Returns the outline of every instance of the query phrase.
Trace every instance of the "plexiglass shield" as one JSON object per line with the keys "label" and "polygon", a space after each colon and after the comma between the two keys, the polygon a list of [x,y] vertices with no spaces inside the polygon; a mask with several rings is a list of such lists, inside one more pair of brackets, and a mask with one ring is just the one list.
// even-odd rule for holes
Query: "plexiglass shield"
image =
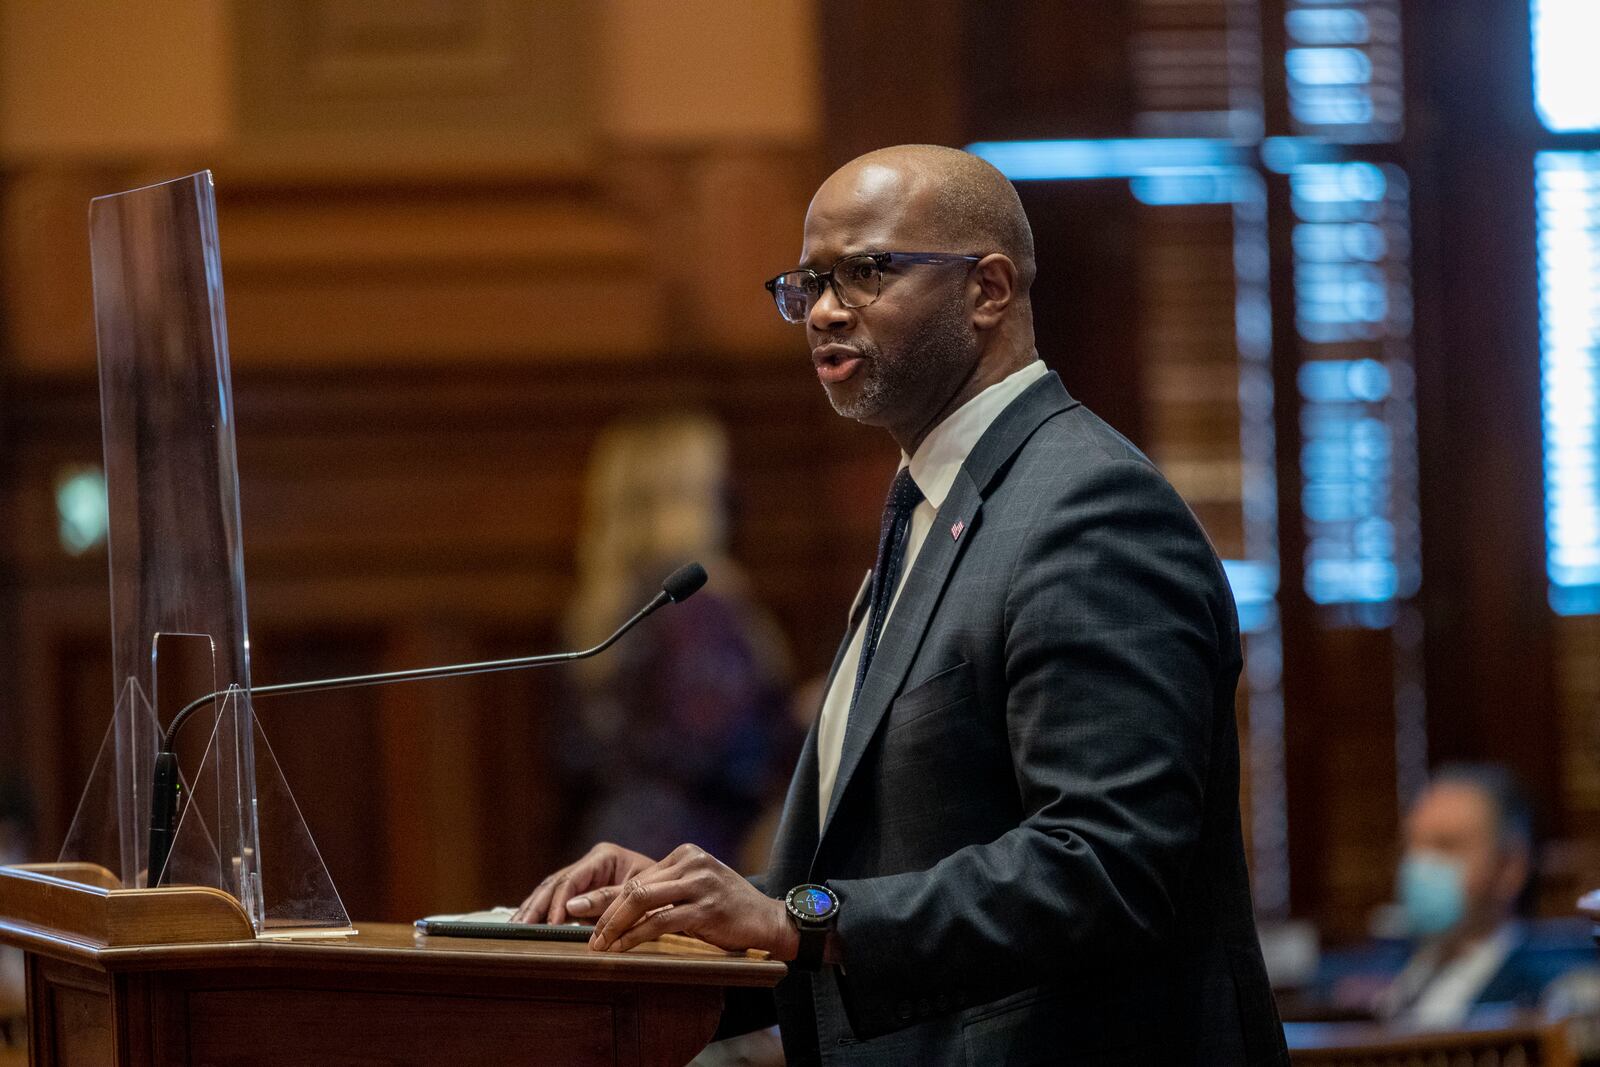
{"label": "plexiglass shield", "polygon": [[[252,711],[232,398],[212,174],[205,173],[93,200],[90,223],[106,481],[115,703],[111,722],[60,859],[100,863],[130,888],[164,884],[205,885],[226,891],[242,902],[258,934],[349,929],[348,917]],[[179,708],[212,693],[222,694],[191,717],[175,740],[186,796],[170,853],[161,871],[149,868],[152,775],[164,728]]]}

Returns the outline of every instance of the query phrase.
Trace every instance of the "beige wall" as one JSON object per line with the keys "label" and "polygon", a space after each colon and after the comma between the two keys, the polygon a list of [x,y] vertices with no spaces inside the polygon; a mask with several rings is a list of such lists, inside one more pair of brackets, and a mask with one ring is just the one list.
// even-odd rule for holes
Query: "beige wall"
{"label": "beige wall", "polygon": [[[467,67],[493,72],[493,42],[517,26],[516,3],[479,0],[391,3],[385,17],[355,15],[362,6],[338,0],[255,2],[239,10],[216,0],[0,0],[0,154],[6,161],[112,157],[236,148],[249,100],[238,99],[236,35],[259,33],[263,23],[347,45],[363,29],[366,41],[324,65],[383,93],[384,78],[415,83],[419,78],[461,82]],[[818,134],[813,0],[677,0],[571,0],[562,5],[591,30],[575,43],[582,53],[578,91],[592,96],[595,132],[614,140],[658,146],[730,141],[810,145]]]}
{"label": "beige wall", "polygon": [[232,127],[231,44],[227,6],[204,0],[6,0],[0,4],[0,151],[6,161],[126,157],[150,153],[210,149],[226,141]]}
{"label": "beige wall", "polygon": [[735,139],[805,145],[817,137],[819,104],[814,53],[814,0],[676,0],[604,0],[602,5],[603,109],[605,132],[626,141],[656,144]]}
{"label": "beige wall", "polygon": [[794,257],[800,217],[817,172],[818,109],[812,0],[696,0],[667,4],[628,0],[235,0],[0,0],[0,268],[6,361],[27,372],[88,371],[94,357],[84,216],[89,197],[209,167],[215,172],[234,363],[285,366],[528,362],[549,359],[636,359],[694,343],[724,353],[786,352],[793,342],[761,297],[759,281]]}

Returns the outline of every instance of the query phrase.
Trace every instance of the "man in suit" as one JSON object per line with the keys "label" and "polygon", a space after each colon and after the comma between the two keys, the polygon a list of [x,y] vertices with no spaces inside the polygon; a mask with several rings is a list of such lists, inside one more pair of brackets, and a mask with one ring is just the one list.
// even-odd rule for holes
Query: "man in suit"
{"label": "man in suit", "polygon": [[1324,964],[1323,985],[1331,1008],[1367,1012],[1406,1029],[1446,1029],[1462,1026],[1480,1009],[1537,1008],[1547,990],[1574,977],[1593,973],[1594,951],[1586,927],[1564,932],[1559,925],[1531,926],[1519,920],[1519,908],[1529,896],[1534,854],[1533,813],[1512,773],[1494,764],[1455,764],[1439,769],[1411,807],[1404,825],[1403,855],[1397,876],[1400,910],[1410,943],[1384,942],[1339,954]]}
{"label": "man in suit", "polygon": [[[877,563],[856,607],[790,788],[767,872],[749,881],[691,845],[658,861],[603,845],[537,887],[519,913],[525,921],[598,915],[593,948],[616,952],[674,930],[732,949],[761,948],[795,965],[773,996],[790,1064],[1041,1064],[1253,1066],[1288,1062],[1253,925],[1240,828],[1234,692],[1241,659],[1235,612],[1221,567],[1191,512],[1141,453],[1071,398],[1035,352],[1029,294],[1035,268],[1031,230],[1013,187],[985,161],[945,147],[903,146],[866,154],[830,176],[808,210],[800,266],[767,283],[785,319],[804,326],[816,373],[839,413],[888,430],[904,453],[886,505]],[[730,995],[729,1031],[747,1008]]]}

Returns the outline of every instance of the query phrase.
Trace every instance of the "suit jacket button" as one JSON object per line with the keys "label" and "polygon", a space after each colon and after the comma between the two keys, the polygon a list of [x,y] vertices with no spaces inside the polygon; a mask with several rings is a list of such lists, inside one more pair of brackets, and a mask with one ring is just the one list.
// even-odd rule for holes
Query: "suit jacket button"
{"label": "suit jacket button", "polygon": [[935,1007],[941,1013],[947,1012],[951,1006],[951,998],[948,993],[940,993],[935,1000]]}
{"label": "suit jacket button", "polygon": [[917,1014],[920,1016],[926,1016],[932,1014],[933,1006],[929,998],[923,997],[918,1000],[917,1005]]}
{"label": "suit jacket button", "polygon": [[896,1010],[896,1014],[899,1020],[904,1021],[909,1020],[912,1016],[912,1005],[909,1001],[903,1000],[897,1003]]}

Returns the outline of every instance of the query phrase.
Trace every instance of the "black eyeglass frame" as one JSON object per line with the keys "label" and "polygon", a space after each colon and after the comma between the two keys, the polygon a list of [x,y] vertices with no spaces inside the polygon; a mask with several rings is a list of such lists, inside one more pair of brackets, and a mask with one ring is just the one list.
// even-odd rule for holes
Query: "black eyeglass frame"
{"label": "black eyeglass frame", "polygon": [[[882,272],[894,263],[937,265],[955,262],[977,263],[983,259],[982,255],[939,252],[914,252],[887,251],[853,253],[840,257],[825,273],[805,268],[796,268],[782,272],[765,282],[764,287],[771,294],[783,320],[795,326],[804,323],[806,316],[802,315],[799,319],[791,319],[785,314],[782,302],[778,295],[778,284],[785,277],[796,274],[808,274],[817,282],[816,296],[812,297],[806,313],[822,295],[824,285],[832,288],[835,296],[843,307],[854,309],[869,306],[882,295]],[[872,262],[879,274],[878,291],[868,300],[853,304],[847,300],[835,280],[835,272],[845,261],[863,258]]]}

